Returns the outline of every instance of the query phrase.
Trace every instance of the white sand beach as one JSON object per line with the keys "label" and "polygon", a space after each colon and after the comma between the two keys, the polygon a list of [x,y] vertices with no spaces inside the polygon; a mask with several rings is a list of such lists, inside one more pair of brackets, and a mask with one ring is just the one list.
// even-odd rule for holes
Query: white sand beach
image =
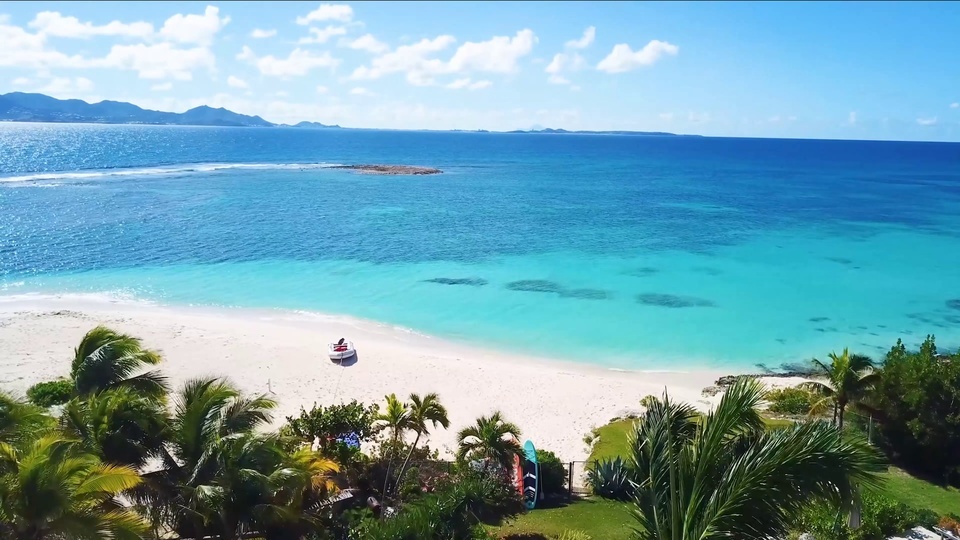
{"label": "white sand beach", "polygon": [[[682,372],[629,372],[479,349],[372,322],[343,317],[273,310],[223,309],[160,306],[81,295],[41,296],[0,296],[0,388],[21,394],[32,384],[68,374],[73,350],[87,331],[100,323],[141,338],[147,347],[161,351],[164,361],[161,368],[176,388],[183,380],[206,375],[225,375],[246,392],[271,394],[280,403],[276,423],[303,407],[345,401],[382,402],[385,394],[394,393],[403,398],[412,393],[437,392],[450,413],[451,429],[433,434],[429,444],[449,456],[455,445],[456,431],[479,416],[498,410],[521,428],[523,437],[569,461],[586,459],[589,450],[582,440],[585,434],[615,417],[639,411],[639,399],[648,394],[660,395],[666,386],[671,396],[706,409],[720,397],[704,398],[700,392],[725,373],[710,371]],[[333,364],[326,356],[327,343],[342,336],[352,340],[358,351],[356,363],[343,367]],[[771,379],[768,384],[784,385],[796,382],[790,379]]]}

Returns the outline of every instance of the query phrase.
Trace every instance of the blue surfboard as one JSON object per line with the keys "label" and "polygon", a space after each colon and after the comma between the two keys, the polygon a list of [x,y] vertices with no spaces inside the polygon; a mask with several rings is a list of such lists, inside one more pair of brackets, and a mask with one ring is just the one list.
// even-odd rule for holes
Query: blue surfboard
{"label": "blue surfboard", "polygon": [[524,445],[523,482],[524,489],[523,494],[524,503],[527,509],[534,509],[535,507],[539,492],[539,484],[538,480],[539,474],[539,465],[536,454],[536,450],[532,442],[527,440]]}

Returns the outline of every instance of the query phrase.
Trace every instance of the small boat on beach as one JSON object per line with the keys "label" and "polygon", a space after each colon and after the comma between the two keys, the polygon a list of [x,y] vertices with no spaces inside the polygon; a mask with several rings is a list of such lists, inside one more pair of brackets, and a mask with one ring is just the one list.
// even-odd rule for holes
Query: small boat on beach
{"label": "small boat on beach", "polygon": [[353,343],[342,338],[338,342],[329,344],[328,347],[330,360],[339,361],[348,358],[356,354]]}

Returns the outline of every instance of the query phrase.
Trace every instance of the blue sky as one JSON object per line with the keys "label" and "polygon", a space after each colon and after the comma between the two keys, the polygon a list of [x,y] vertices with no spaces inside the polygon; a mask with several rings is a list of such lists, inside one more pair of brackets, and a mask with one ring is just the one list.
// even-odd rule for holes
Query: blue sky
{"label": "blue sky", "polygon": [[0,91],[39,91],[63,98],[126,100],[145,107],[179,112],[204,103],[283,122],[310,120],[355,127],[504,130],[540,126],[598,130],[623,129],[733,136],[926,140],[960,141],[960,2],[771,2],[759,3],[641,2],[527,2],[357,2],[353,3],[283,2],[106,2],[7,2],[0,5]]}

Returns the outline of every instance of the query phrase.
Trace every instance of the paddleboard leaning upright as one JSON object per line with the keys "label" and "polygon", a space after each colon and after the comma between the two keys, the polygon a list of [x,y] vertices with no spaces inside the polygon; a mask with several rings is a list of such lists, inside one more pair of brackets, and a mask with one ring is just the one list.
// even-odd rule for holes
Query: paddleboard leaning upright
{"label": "paddleboard leaning upright", "polygon": [[524,445],[523,484],[523,495],[524,503],[527,509],[534,509],[535,507],[539,492],[539,465],[536,454],[536,449],[531,441],[527,440]]}

